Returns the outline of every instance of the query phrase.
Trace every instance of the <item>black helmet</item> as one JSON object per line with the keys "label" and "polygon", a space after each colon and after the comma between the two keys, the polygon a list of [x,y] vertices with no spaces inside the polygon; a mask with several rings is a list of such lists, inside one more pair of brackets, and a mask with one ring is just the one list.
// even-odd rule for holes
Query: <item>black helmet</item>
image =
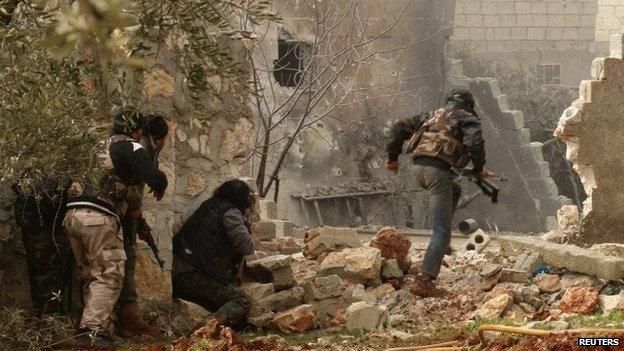
{"label": "black helmet", "polygon": [[475,101],[473,95],[468,90],[462,89],[453,89],[449,94],[446,99],[446,104],[451,104],[458,108],[464,109],[470,112],[474,112],[475,105]]}
{"label": "black helmet", "polygon": [[145,117],[133,108],[123,108],[116,113],[113,119],[113,134],[122,134],[129,135],[137,131],[143,127],[145,123]]}

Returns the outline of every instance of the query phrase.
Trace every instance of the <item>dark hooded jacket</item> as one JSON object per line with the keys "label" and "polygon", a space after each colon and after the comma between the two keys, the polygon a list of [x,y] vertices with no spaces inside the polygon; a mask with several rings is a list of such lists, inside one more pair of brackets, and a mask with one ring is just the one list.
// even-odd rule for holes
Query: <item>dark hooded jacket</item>
{"label": "dark hooded jacket", "polygon": [[202,204],[187,220],[181,229],[173,238],[173,248],[175,259],[183,262],[173,266],[190,266],[194,270],[202,272],[214,279],[226,283],[234,282],[236,269],[243,256],[253,253],[254,248],[248,230],[244,225],[242,212],[229,202],[212,196]]}

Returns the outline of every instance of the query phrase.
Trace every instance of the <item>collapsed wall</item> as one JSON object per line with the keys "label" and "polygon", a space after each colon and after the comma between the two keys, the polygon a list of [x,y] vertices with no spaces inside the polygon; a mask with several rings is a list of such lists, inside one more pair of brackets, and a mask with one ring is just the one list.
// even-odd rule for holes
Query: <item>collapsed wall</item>
{"label": "collapsed wall", "polygon": [[573,164],[580,177],[588,197],[583,204],[582,233],[582,241],[587,243],[608,242],[623,242],[624,238],[621,234],[624,229],[624,207],[618,205],[624,202],[624,194],[619,180],[624,172],[624,145],[623,141],[624,129],[621,119],[624,114],[624,105],[622,98],[624,91],[624,67],[623,52],[624,40],[622,34],[611,35],[610,50],[610,57],[594,59],[591,69],[592,79],[581,82],[579,89],[579,97],[562,115],[554,135],[565,141],[567,146],[566,156]]}
{"label": "collapsed wall", "polygon": [[[550,175],[549,167],[542,155],[542,143],[530,142],[530,130],[524,127],[523,112],[510,109],[507,96],[500,91],[497,80],[492,78],[479,78],[471,79],[464,76],[460,60],[452,65],[449,76],[450,86],[469,89],[474,95],[477,102],[477,111],[482,122],[484,138],[486,142],[487,163],[486,168],[509,179],[503,182],[497,182],[500,188],[499,203],[494,206],[486,196],[478,196],[469,206],[459,212],[456,219],[477,218],[482,227],[507,231],[526,232],[538,232],[546,230],[555,223],[554,217],[558,208],[570,201],[566,198],[558,195],[558,190]],[[477,192],[478,188],[471,186],[464,186],[464,195]]]}

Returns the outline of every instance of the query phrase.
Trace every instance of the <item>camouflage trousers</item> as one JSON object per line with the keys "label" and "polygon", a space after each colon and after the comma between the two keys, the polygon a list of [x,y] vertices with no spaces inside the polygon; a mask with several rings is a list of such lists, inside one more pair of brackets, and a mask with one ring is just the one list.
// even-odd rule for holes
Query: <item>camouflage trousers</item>
{"label": "camouflage trousers", "polygon": [[231,326],[235,328],[241,327],[245,324],[250,306],[249,300],[237,290],[234,282],[230,283],[225,283],[215,280],[209,276],[201,272],[193,271],[194,272],[177,273],[173,279],[173,297],[185,300],[198,304],[211,312],[215,312],[219,320],[225,325]]}
{"label": "camouflage trousers", "polygon": [[111,216],[86,208],[70,209],[66,215],[63,225],[67,233],[76,260],[77,268],[83,281],[84,308],[80,322],[80,328],[97,329],[108,329],[112,310],[119,296],[123,282],[125,261],[126,257],[124,252],[122,232],[118,221]]}
{"label": "camouflage trousers", "polygon": [[27,266],[32,299],[35,314],[39,315],[43,313],[61,313],[63,309],[60,302],[68,301],[65,296],[59,301],[55,295],[66,291],[67,285],[71,278],[71,270],[73,258],[68,251],[69,244],[64,242],[66,238],[58,235],[56,239],[60,242],[58,248],[55,244],[55,240],[52,233],[42,230],[38,232],[33,232],[23,228],[23,235],[22,239],[25,248],[27,259]]}
{"label": "camouflage trousers", "polygon": [[126,216],[121,221],[122,230],[123,234],[124,248],[126,256],[124,280],[121,292],[118,301],[118,306],[129,304],[137,301],[136,285],[134,272],[135,272],[136,261],[137,243],[136,244],[138,222],[137,220]]}

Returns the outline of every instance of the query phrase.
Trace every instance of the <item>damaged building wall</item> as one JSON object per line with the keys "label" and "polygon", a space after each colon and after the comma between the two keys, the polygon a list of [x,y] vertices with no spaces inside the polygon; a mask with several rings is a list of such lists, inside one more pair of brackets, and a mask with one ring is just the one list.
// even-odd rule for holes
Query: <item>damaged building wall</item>
{"label": "damaged building wall", "polygon": [[624,1],[618,0],[598,0],[598,11],[596,21],[596,33],[595,37],[596,43],[596,53],[598,57],[604,57],[609,55],[609,44],[610,36],[614,34],[621,33],[624,29]]}
{"label": "damaged building wall", "polygon": [[[456,60],[449,75],[450,83],[453,87],[468,88],[474,95],[477,102],[477,111],[482,122],[484,138],[486,142],[487,169],[508,179],[503,182],[496,182],[500,188],[499,203],[494,206],[486,196],[478,197],[464,209],[458,210],[457,219],[477,218],[481,227],[493,230],[524,232],[541,232],[556,227],[555,213],[562,205],[569,203],[569,199],[558,195],[557,187],[550,176],[548,163],[542,157],[542,144],[538,142],[530,142],[530,130],[524,127],[523,112],[510,109],[507,96],[499,90],[497,79],[487,78],[470,79],[463,76],[461,62]],[[464,186],[464,195],[481,192],[476,186]]]}
{"label": "damaged building wall", "polygon": [[589,73],[586,68],[594,56],[594,37],[599,33],[596,27],[596,19],[598,8],[598,0],[568,1],[457,1],[455,17],[456,28],[452,38],[453,50],[465,51],[492,61],[507,64],[513,63],[519,59],[549,67],[558,66],[559,81],[546,83],[568,86],[576,86],[580,80],[588,77]]}
{"label": "damaged building wall", "polygon": [[610,57],[595,59],[591,67],[592,79],[583,81],[579,88],[579,98],[562,115],[555,133],[557,137],[565,141],[567,146],[567,159],[574,163],[574,167],[581,179],[588,196],[582,207],[582,227],[580,240],[586,243],[615,242],[623,242],[622,233],[624,229],[624,209],[620,205],[624,199],[624,194],[619,181],[624,170],[624,147],[622,141],[623,130],[621,120],[624,109],[621,98],[623,93],[624,81],[623,38],[621,34],[611,35]]}
{"label": "damaged building wall", "polygon": [[[389,179],[384,167],[385,159],[384,149],[389,125],[394,120],[436,107],[444,87],[445,64],[445,47],[451,30],[454,1],[410,1],[381,2],[367,1],[326,2],[326,4],[338,3],[347,6],[357,3],[360,29],[357,40],[375,38],[371,47],[362,50],[353,48],[349,50],[366,58],[333,84],[328,94],[321,99],[318,109],[326,109],[345,91],[367,91],[359,94],[354,93],[326,118],[321,119],[296,140],[280,173],[279,205],[280,217],[289,219],[301,224],[308,223],[298,202],[291,195],[304,193],[306,186],[323,186],[347,183],[352,184]],[[266,82],[271,81],[269,94],[273,104],[280,104],[292,92],[292,88],[281,88],[272,75],[273,62],[277,57],[279,26],[272,25],[256,31],[259,37],[258,48],[254,55],[254,61],[260,64],[261,79]],[[314,42],[315,16],[307,1],[297,1],[280,13],[283,20],[283,28],[295,40]],[[344,222],[346,215],[344,205],[334,211],[331,200],[321,204],[326,207],[330,223]],[[294,112],[282,129],[278,128],[281,137],[294,129],[299,116]],[[354,37],[335,35],[327,39],[334,41],[333,47],[336,51]],[[256,174],[257,160],[249,172]],[[285,2],[276,2],[275,8],[280,9]],[[394,21],[408,3],[406,10],[398,20]],[[307,211],[315,211],[311,202]]]}

